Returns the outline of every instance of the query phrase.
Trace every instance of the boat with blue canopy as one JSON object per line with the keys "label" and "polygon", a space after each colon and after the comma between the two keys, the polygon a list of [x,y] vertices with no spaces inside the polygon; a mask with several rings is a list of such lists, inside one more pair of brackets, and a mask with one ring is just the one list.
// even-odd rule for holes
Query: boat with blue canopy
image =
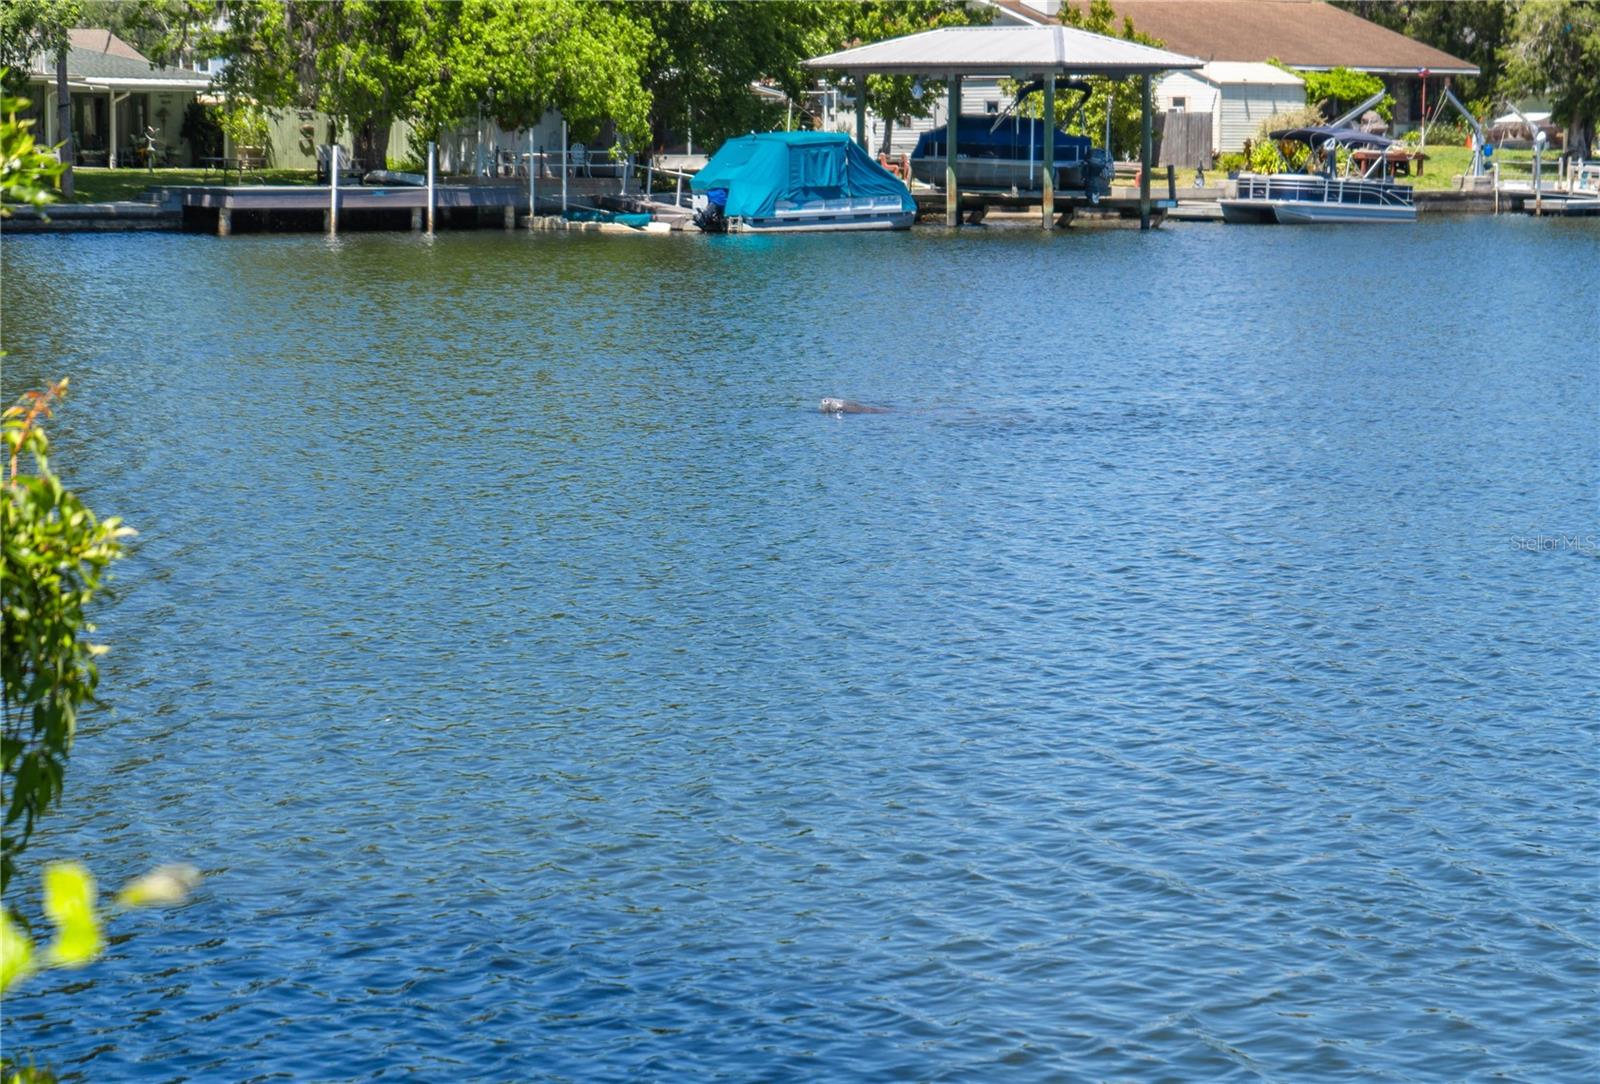
{"label": "boat with blue canopy", "polygon": [[[1412,187],[1395,183],[1388,171],[1388,149],[1399,145],[1397,141],[1353,128],[1306,126],[1269,132],[1285,171],[1268,174],[1249,172],[1239,174],[1236,194],[1219,200],[1224,222],[1300,224],[1346,222],[1415,222],[1416,216]],[[1360,149],[1381,150],[1365,173],[1353,176],[1348,173],[1348,154],[1345,174],[1339,172],[1340,152]],[[1304,145],[1304,158],[1298,170],[1293,169],[1283,147],[1295,144]]]}
{"label": "boat with blue canopy", "polygon": [[905,184],[888,172],[844,133],[816,132],[753,133],[728,140],[692,179],[696,226],[707,232],[744,231],[757,232],[827,231],[910,228],[917,208]]}

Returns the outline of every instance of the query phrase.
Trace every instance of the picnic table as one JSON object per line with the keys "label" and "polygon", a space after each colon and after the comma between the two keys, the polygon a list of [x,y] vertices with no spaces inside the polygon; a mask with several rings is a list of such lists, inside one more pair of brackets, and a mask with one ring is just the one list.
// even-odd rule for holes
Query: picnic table
{"label": "picnic table", "polygon": [[1350,157],[1363,174],[1375,162],[1381,159],[1385,160],[1395,175],[1410,175],[1413,162],[1415,164],[1415,174],[1419,177],[1423,175],[1424,164],[1429,155],[1419,150],[1412,151],[1395,148],[1380,150],[1367,148],[1351,150]]}

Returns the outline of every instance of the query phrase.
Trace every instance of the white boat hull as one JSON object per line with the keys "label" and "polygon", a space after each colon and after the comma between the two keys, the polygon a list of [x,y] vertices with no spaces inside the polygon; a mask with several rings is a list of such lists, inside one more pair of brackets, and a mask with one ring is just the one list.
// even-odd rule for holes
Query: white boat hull
{"label": "white boat hull", "polygon": [[1218,201],[1226,223],[1274,223],[1287,224],[1415,222],[1416,212],[1410,187],[1384,181],[1330,177],[1318,174],[1240,174],[1235,194]]}
{"label": "white boat hull", "polygon": [[915,215],[911,212],[898,212],[891,214],[856,214],[844,213],[834,216],[786,216],[781,214],[767,217],[735,217],[728,220],[728,232],[772,233],[781,232],[815,232],[881,230],[903,230],[911,228]]}
{"label": "white boat hull", "polygon": [[1313,202],[1300,200],[1275,200],[1225,199],[1219,201],[1224,221],[1237,224],[1258,223],[1296,224],[1413,222],[1417,219],[1414,206],[1386,206]]}

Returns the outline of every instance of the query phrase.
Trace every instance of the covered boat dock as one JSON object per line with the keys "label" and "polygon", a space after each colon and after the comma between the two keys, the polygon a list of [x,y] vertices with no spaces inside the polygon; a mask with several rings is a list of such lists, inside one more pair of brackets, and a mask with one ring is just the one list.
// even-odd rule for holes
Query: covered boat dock
{"label": "covered boat dock", "polygon": [[[854,76],[856,84],[856,139],[866,150],[865,87],[867,74],[910,75],[947,81],[948,119],[953,128],[961,113],[961,83],[963,76],[1007,76],[1022,82],[1043,80],[1045,131],[1042,189],[1038,194],[1044,229],[1055,226],[1057,195],[1054,189],[1054,127],[1056,76],[1140,77],[1142,96],[1141,168],[1137,210],[1142,229],[1152,225],[1151,173],[1154,166],[1151,77],[1165,71],[1202,68],[1203,60],[1065,26],[942,27],[821,56],[804,62],[809,69],[842,72]],[[946,139],[945,224],[960,226],[962,197],[955,175],[959,138]]]}

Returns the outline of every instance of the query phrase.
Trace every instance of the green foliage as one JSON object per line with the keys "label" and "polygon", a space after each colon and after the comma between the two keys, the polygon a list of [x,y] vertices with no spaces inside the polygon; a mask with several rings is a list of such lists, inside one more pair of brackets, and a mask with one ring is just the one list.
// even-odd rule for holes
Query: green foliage
{"label": "green foliage", "polygon": [[1237,171],[1243,171],[1249,168],[1248,158],[1241,152],[1224,152],[1217,155],[1212,168],[1225,174]]}
{"label": "green foliage", "polygon": [[[863,3],[845,5],[840,29],[842,40],[869,43],[945,26],[986,25],[993,15],[990,11],[953,0],[871,0]],[[894,124],[928,116],[935,103],[941,100],[945,89],[942,81],[929,80],[923,83],[921,98],[913,93],[918,80],[910,75],[867,75],[867,102],[870,109],[886,120],[883,150],[888,151]]]}
{"label": "green foliage", "polygon": [[1567,151],[1587,158],[1593,147],[1600,110],[1600,4],[1575,0],[1531,0],[1515,9],[1509,43],[1503,54],[1506,90],[1513,93],[1548,97],[1554,119],[1567,126]]}
{"label": "green foliage", "polygon": [[[32,120],[18,120],[15,115],[29,104],[26,98],[0,97],[0,183],[0,218],[11,214],[3,205],[7,201],[25,203],[39,208],[57,198],[53,183],[65,168],[53,155],[38,148],[31,132]],[[0,81],[4,80],[5,72],[0,70]]]}
{"label": "green foliage", "polygon": [[441,70],[448,78],[419,86],[415,96],[422,129],[429,133],[481,111],[507,129],[531,128],[550,108],[560,110],[578,140],[593,141],[605,120],[613,121],[623,144],[642,144],[648,140],[650,95],[644,90],[644,61],[650,46],[648,29],[618,5],[585,3],[574,0],[465,0],[442,36]]}
{"label": "green foliage", "polygon": [[[78,862],[57,862],[46,865],[42,879],[42,912],[55,930],[53,939],[42,955],[36,951],[32,939],[15,921],[9,909],[0,909],[0,992],[4,992],[42,968],[82,968],[98,957],[105,948],[104,921],[93,876]],[[124,885],[115,898],[116,908],[131,909],[179,905],[186,901],[200,881],[200,873],[189,865],[163,866]]]}
{"label": "green foliage", "polygon": [[265,147],[269,138],[270,126],[268,113],[263,107],[248,99],[233,98],[227,101],[217,113],[215,120],[217,126],[236,148],[248,147],[255,148]]}
{"label": "green foliage", "polygon": [[1513,5],[1503,0],[1332,0],[1333,4],[1387,28],[1471,62],[1481,69],[1479,77],[1456,77],[1454,89],[1461,98],[1492,96],[1499,83],[1501,72],[1500,54],[1509,34]]}
{"label": "green foliage", "polygon": [[[80,709],[92,701],[99,674],[95,660],[106,648],[89,641],[88,605],[101,587],[106,569],[125,552],[122,540],[133,533],[114,517],[101,521],[49,469],[47,436],[41,424],[68,386],[64,379],[46,392],[30,392],[3,414],[3,448],[8,460],[0,509],[0,548],[0,604],[3,608],[3,634],[0,638],[0,673],[3,677],[3,730],[0,745],[8,794],[0,852],[0,893],[6,888],[38,818],[59,799]],[[31,474],[20,468],[31,458]]]}
{"label": "green foliage", "polygon": [[[1385,88],[1383,82],[1378,76],[1338,66],[1327,71],[1309,71],[1292,68],[1273,57],[1268,62],[1303,79],[1305,84],[1305,98],[1308,105],[1318,107],[1325,120],[1329,120]],[[1385,121],[1391,120],[1395,102],[1392,95],[1386,95],[1374,108]]]}
{"label": "green foliage", "polygon": [[783,107],[762,103],[749,91],[752,83],[765,80],[779,86],[792,101],[802,102],[812,77],[800,64],[844,41],[853,5],[805,0],[771,0],[761,3],[744,3],[737,0],[687,0],[675,3],[629,0],[619,6],[648,29],[650,36],[645,66],[645,88],[651,95],[650,117],[653,140],[662,141],[670,131],[681,137],[690,130],[697,146],[715,147],[728,136],[772,128],[783,121]]}
{"label": "green foliage", "polygon": [[196,155],[202,157],[221,157],[223,148],[223,130],[219,120],[217,107],[205,105],[197,101],[190,101],[185,109],[180,135],[193,148]]}
{"label": "green foliage", "polygon": [[[1139,78],[1117,80],[1101,77],[1090,77],[1086,81],[1092,88],[1081,112],[1066,113],[1076,95],[1057,95],[1057,122],[1073,134],[1086,135],[1098,145],[1105,139],[1107,113],[1111,118],[1111,144],[1107,151],[1137,158],[1141,137],[1142,96]],[[1125,17],[1118,24],[1111,0],[1092,0],[1086,9],[1063,4],[1060,20],[1067,25],[1096,33],[1158,47],[1165,44],[1160,40],[1136,30],[1131,18]],[[1038,116],[1042,103],[1032,106],[1033,112],[1021,111],[1026,115]],[[1029,103],[1041,101],[1032,97]]]}
{"label": "green foliage", "polygon": [[81,25],[81,6],[78,0],[5,0],[0,6],[0,66],[26,71],[38,54],[52,55],[67,47],[69,29]]}
{"label": "green foliage", "polygon": [[1271,115],[1263,119],[1254,130],[1252,138],[1257,141],[1269,139],[1271,132],[1285,129],[1319,125],[1325,123],[1325,119],[1316,107],[1309,105],[1301,108],[1285,110]]}

